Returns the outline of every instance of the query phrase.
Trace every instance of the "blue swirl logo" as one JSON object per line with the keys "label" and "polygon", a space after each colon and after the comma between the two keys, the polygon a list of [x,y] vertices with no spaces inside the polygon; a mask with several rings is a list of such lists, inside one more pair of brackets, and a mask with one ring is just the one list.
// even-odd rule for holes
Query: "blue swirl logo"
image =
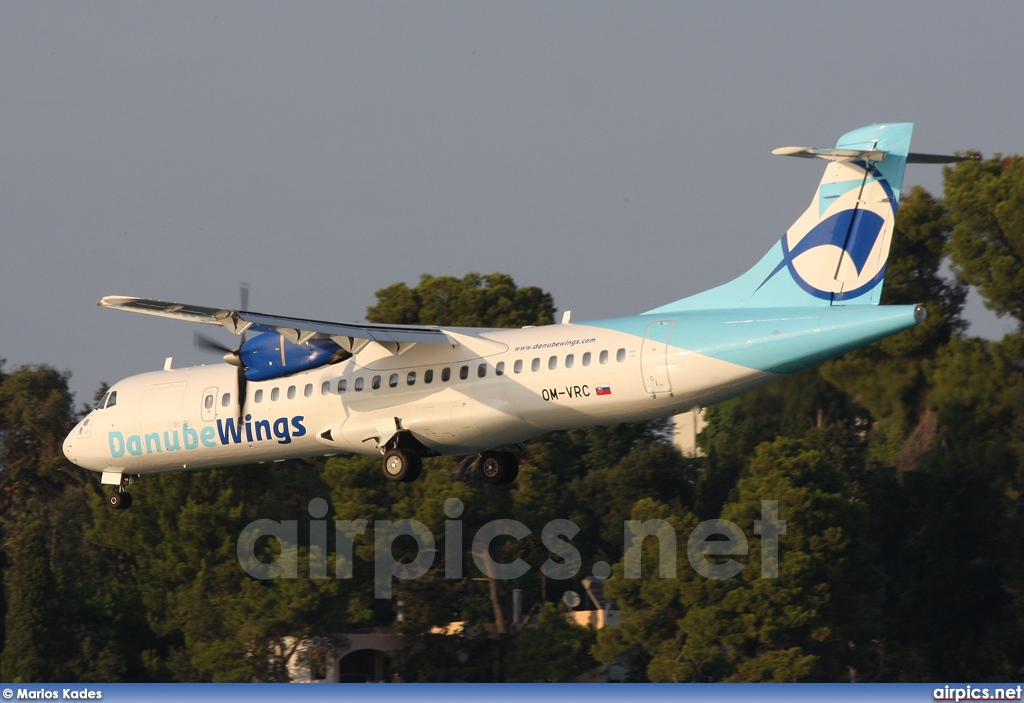
{"label": "blue swirl logo", "polygon": [[[896,200],[884,178],[870,178],[860,187],[851,187],[831,205],[830,209],[837,210],[830,215],[824,216],[801,237],[796,226],[781,238],[782,260],[758,287],[763,286],[783,269],[788,269],[793,280],[806,292],[819,299],[838,301],[854,299],[874,289],[884,279],[892,224],[895,218]],[[811,206],[817,209],[819,199]]]}

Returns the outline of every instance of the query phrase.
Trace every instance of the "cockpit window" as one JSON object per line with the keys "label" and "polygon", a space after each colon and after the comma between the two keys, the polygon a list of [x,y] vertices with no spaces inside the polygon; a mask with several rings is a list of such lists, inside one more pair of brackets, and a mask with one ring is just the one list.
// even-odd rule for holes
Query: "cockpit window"
{"label": "cockpit window", "polygon": [[117,391],[107,391],[97,404],[95,408],[97,410],[115,406],[117,401]]}

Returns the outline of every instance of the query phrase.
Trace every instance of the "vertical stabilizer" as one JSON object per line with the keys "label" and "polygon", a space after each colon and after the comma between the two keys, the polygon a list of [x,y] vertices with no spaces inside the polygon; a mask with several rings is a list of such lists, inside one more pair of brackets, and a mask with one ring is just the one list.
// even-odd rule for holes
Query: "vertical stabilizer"
{"label": "vertical stabilizer", "polygon": [[723,308],[817,306],[879,303],[913,125],[909,123],[886,123],[859,128],[841,137],[834,148],[786,147],[773,153],[828,161],[825,172],[809,207],[762,259],[753,268],[727,284],[649,311],[654,313]]}

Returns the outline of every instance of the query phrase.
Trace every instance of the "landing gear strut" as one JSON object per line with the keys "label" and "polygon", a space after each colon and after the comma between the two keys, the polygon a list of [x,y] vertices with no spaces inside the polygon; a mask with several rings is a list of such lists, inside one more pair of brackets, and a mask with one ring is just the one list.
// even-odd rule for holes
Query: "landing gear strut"
{"label": "landing gear strut", "polygon": [[516,480],[519,470],[519,462],[517,457],[510,452],[498,451],[486,451],[481,453],[477,463],[477,470],[480,477],[485,483],[503,485],[510,484]]}
{"label": "landing gear strut", "polygon": [[422,461],[420,456],[410,451],[395,448],[387,451],[383,459],[383,471],[385,476],[389,481],[402,482],[410,482],[415,480],[420,474],[422,470]]}

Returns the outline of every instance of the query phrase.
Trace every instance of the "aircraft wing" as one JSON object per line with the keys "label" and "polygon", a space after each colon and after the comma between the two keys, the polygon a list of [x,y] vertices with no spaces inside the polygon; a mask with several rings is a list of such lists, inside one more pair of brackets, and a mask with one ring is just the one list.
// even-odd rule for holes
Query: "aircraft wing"
{"label": "aircraft wing", "polygon": [[431,326],[393,325],[370,323],[343,323],[320,321],[237,310],[207,307],[123,296],[106,296],[97,301],[99,306],[119,309],[200,323],[220,325],[237,336],[251,329],[277,332],[290,341],[300,344],[313,338],[329,338],[348,351],[355,353],[369,342],[377,342],[394,353],[418,343],[456,346],[457,342],[440,328]]}

